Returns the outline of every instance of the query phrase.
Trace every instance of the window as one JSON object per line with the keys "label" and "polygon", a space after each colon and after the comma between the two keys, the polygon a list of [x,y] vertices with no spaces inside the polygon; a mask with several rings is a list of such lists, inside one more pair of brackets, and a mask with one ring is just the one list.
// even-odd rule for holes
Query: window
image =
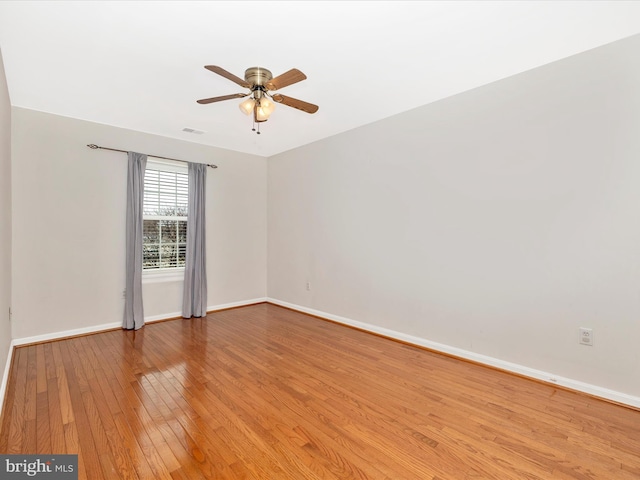
{"label": "window", "polygon": [[188,196],[188,176],[186,164],[153,161],[149,160],[146,167],[144,182],[143,224],[143,271],[147,272],[182,269],[185,265],[187,222]]}

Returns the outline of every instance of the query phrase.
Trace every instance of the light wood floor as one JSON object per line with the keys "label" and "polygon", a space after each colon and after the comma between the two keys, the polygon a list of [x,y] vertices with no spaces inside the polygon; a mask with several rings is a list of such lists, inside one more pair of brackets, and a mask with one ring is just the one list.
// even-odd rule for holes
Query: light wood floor
{"label": "light wood floor", "polygon": [[79,479],[336,479],[574,479],[640,479],[640,412],[409,346],[267,304],[262,304],[211,314],[205,319],[170,321],[148,325],[139,332],[113,331],[16,349],[0,433],[0,453],[79,453]]}

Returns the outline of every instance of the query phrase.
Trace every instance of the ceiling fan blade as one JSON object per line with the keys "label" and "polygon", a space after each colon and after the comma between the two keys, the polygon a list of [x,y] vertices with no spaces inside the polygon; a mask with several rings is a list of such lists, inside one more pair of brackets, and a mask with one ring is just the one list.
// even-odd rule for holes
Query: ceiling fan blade
{"label": "ceiling fan blade", "polygon": [[297,83],[306,79],[306,75],[297,69],[294,68],[276,77],[269,81],[266,85],[267,90],[277,90],[290,85]]}
{"label": "ceiling fan blade", "polygon": [[318,106],[307,102],[290,97],[285,96],[280,94],[276,94],[272,96],[272,97],[275,102],[283,104],[297,109],[307,113],[312,114],[316,112],[319,108]]}
{"label": "ceiling fan blade", "polygon": [[243,98],[250,94],[248,94],[236,93],[238,94],[233,94],[229,95],[214,97],[205,99],[197,100],[197,103],[202,104],[207,104],[237,98]]}
{"label": "ceiling fan blade", "polygon": [[246,88],[250,88],[250,84],[245,81],[245,80],[238,77],[222,68],[218,66],[212,65],[207,65],[203,67],[210,71],[230,80],[241,86]]}

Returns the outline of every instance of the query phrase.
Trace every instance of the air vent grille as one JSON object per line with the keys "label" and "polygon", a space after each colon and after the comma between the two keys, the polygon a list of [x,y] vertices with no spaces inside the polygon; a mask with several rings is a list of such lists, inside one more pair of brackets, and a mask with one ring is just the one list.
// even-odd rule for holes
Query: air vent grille
{"label": "air vent grille", "polygon": [[202,131],[187,127],[186,127],[181,130],[184,132],[200,135],[205,133],[206,132]]}

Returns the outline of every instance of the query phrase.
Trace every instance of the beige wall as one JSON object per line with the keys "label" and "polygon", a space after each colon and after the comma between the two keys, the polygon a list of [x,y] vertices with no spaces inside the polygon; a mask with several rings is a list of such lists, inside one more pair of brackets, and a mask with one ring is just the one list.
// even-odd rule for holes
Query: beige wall
{"label": "beige wall", "polygon": [[[268,296],[274,299],[485,356],[640,398],[640,221],[640,36],[636,36],[270,158],[268,174]],[[595,347],[578,345],[578,327],[594,328]]]}
{"label": "beige wall", "polygon": [[[218,170],[208,170],[207,187],[207,237],[208,303],[210,307],[266,297],[266,159],[182,141],[14,107],[12,140],[13,158],[13,335],[16,339],[122,322],[124,301],[124,242],[127,158],[123,153],[89,149],[85,145],[92,143],[110,147],[218,165]],[[146,317],[160,317],[181,312],[182,281],[162,282],[143,285],[143,297]]]}
{"label": "beige wall", "polygon": [[11,305],[11,108],[1,51],[0,54],[0,379],[4,373],[5,363],[11,341],[11,326],[9,318],[9,309]]}

